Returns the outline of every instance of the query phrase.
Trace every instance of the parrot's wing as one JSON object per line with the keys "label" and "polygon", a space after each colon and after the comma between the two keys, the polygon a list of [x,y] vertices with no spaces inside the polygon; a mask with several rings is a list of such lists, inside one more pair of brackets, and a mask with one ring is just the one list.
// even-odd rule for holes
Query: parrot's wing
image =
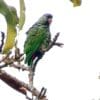
{"label": "parrot's wing", "polygon": [[24,46],[24,51],[26,55],[26,58],[25,63],[29,63],[27,64],[30,65],[32,64],[32,57],[36,51],[38,51],[42,44],[46,36],[46,29],[43,27],[37,27],[39,28],[35,29],[34,28],[29,31],[28,32],[28,36]]}

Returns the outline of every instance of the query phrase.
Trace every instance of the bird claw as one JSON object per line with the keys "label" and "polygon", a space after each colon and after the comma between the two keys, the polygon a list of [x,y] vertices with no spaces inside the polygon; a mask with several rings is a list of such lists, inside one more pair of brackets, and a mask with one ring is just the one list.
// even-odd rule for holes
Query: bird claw
{"label": "bird claw", "polygon": [[38,97],[38,98],[42,98],[46,96],[45,95],[47,91],[47,89],[43,87],[42,87],[41,91]]}

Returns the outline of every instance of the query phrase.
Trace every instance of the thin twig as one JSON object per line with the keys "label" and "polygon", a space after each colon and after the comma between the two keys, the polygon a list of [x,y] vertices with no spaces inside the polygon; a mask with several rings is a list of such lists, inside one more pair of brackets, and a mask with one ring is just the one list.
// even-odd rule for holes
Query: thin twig
{"label": "thin twig", "polygon": [[55,46],[61,47],[65,44],[58,42],[54,43]]}
{"label": "thin twig", "polygon": [[48,47],[48,48],[42,50],[42,52],[46,52],[50,50],[52,47],[56,45],[57,46],[61,47],[63,44],[64,43],[58,43],[56,42],[60,34],[61,33],[57,33],[53,39],[53,41],[51,41],[51,42]]}
{"label": "thin twig", "polygon": [[11,52],[7,53],[8,54],[4,57],[2,57],[2,60],[1,58],[0,62],[1,64],[4,60],[5,62],[5,58],[6,59],[10,56]]}
{"label": "thin twig", "polygon": [[[19,65],[21,61],[23,61],[24,60],[24,57],[23,56],[24,54],[20,53],[20,49],[19,48],[17,48],[17,46],[16,46],[16,49],[15,49],[15,55],[10,57],[11,52],[10,52],[4,57],[0,61],[1,64],[2,62],[5,63],[3,65],[0,65],[0,70],[1,68],[8,67],[8,65],[14,66],[13,67],[17,68],[17,69],[28,70],[27,68],[24,67],[25,66]],[[18,62],[18,65],[15,65],[14,62]],[[17,45],[17,44],[16,44]]]}
{"label": "thin twig", "polygon": [[29,67],[25,67],[24,65],[18,64],[13,64],[15,63],[11,64],[10,66],[15,68],[18,69],[22,69],[24,71],[29,71]]}
{"label": "thin twig", "polygon": [[0,52],[2,52],[2,48],[4,44],[5,34],[4,32],[1,32],[1,36],[2,38],[0,48]]}

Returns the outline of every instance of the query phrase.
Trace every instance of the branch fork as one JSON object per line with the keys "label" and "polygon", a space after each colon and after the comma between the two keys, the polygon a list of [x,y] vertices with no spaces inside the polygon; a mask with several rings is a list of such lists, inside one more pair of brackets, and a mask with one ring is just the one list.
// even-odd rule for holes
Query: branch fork
{"label": "branch fork", "polygon": [[[1,69],[7,67],[9,67],[7,66],[13,67],[17,69],[22,69],[23,71],[27,71],[31,72],[30,71],[29,67],[26,66],[21,64],[21,63],[24,59],[23,55],[24,57],[24,54],[19,52],[21,51],[20,50],[17,46],[17,42],[16,41],[15,48],[15,53],[12,57],[11,54],[13,52],[10,52],[3,57],[2,58],[0,61],[0,75],[0,79],[10,86],[11,87],[24,95],[25,95],[28,100],[32,100],[31,98],[27,96],[27,91],[30,91],[34,97],[35,96],[38,100],[48,100],[46,97],[46,93],[47,89],[43,87],[40,92],[34,87],[33,86],[33,90],[27,83],[25,83],[19,80],[15,77],[12,76],[3,70]],[[62,47],[63,43],[56,42],[60,34],[61,33],[57,33],[51,42],[48,48],[45,49],[44,48],[42,52],[44,53],[48,51],[54,46]],[[1,63],[2,63],[4,64],[1,65]],[[16,61],[17,63],[17,64],[15,63]]]}

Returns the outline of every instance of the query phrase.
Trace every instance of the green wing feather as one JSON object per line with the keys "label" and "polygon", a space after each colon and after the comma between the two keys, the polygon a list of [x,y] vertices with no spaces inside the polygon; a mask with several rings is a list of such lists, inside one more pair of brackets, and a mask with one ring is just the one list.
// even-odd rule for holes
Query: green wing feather
{"label": "green wing feather", "polygon": [[32,64],[32,56],[38,49],[39,51],[39,49],[41,46],[46,37],[46,32],[47,32],[46,28],[45,28],[41,26],[39,27],[35,28],[37,27],[34,28],[34,27],[29,30],[27,34],[28,34],[28,36],[24,46],[24,51],[26,55],[25,63],[27,63],[30,67]]}

